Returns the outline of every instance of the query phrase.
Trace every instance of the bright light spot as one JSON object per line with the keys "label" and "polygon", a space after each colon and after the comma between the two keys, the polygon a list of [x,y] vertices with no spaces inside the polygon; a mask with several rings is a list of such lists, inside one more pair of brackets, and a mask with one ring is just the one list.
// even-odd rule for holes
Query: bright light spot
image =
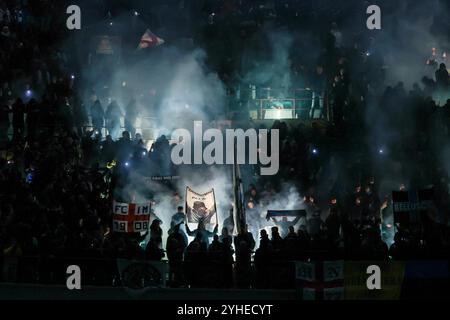
{"label": "bright light spot", "polygon": [[143,154],[144,157],[147,153],[146,152],[146,151],[143,151],[142,155]]}
{"label": "bright light spot", "polygon": [[32,95],[32,91],[30,90],[26,90],[26,96],[29,97]]}
{"label": "bright light spot", "polygon": [[378,153],[379,151],[379,154],[384,154],[384,150],[383,149],[379,149]]}
{"label": "bright light spot", "polygon": [[110,22],[109,25],[112,26],[113,24],[113,22]]}
{"label": "bright light spot", "polygon": [[125,162],[125,167],[129,167],[130,166],[129,162]]}
{"label": "bright light spot", "polygon": [[127,86],[127,82],[123,81],[125,82],[122,82],[122,86],[124,87]]}
{"label": "bright light spot", "polygon": [[318,149],[314,148],[313,150],[312,148],[312,153],[314,154],[318,154]]}
{"label": "bright light spot", "polygon": [[134,10],[134,15],[137,16],[139,15],[139,12],[135,11]]}
{"label": "bright light spot", "polygon": [[72,74],[71,77],[71,79],[75,79],[75,75]]}

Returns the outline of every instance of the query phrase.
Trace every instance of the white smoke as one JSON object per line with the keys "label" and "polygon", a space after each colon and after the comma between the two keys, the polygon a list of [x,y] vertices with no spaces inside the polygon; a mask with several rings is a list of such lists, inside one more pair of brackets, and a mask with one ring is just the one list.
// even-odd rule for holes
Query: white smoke
{"label": "white smoke", "polygon": [[263,50],[269,54],[263,54],[260,58],[253,52],[249,54],[248,61],[244,61],[244,68],[247,66],[248,70],[244,76],[244,82],[255,84],[259,86],[266,85],[269,83],[276,83],[279,88],[289,88],[291,85],[291,69],[290,52],[293,42],[293,36],[287,31],[283,29],[273,30],[268,29],[271,31],[267,31],[267,40],[265,43],[265,50]]}
{"label": "white smoke", "polygon": [[[146,56],[140,59],[135,65],[117,69],[111,81],[111,87],[116,87],[118,90],[112,92],[125,92],[119,98],[120,105],[124,106],[133,98],[137,99],[142,113],[156,119],[152,130],[155,137],[165,134],[169,135],[175,128],[191,128],[194,120],[208,121],[214,118],[216,112],[224,110],[225,94],[224,85],[215,73],[209,70],[205,65],[206,53],[200,49],[181,49],[174,46],[167,45],[167,47],[158,48],[154,51],[140,53]],[[147,98],[150,92],[154,92],[153,101],[149,102]],[[125,84],[127,88],[123,88]]]}

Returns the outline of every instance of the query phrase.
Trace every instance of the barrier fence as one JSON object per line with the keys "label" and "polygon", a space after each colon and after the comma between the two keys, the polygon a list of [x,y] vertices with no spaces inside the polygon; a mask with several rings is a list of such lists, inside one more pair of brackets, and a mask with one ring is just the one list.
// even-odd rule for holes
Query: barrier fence
{"label": "barrier fence", "polygon": [[[260,261],[224,261],[212,258],[206,258],[202,260],[166,261],[156,261],[141,259],[119,258],[58,257],[41,255],[25,257],[2,257],[0,282],[4,283],[48,285],[57,285],[66,286],[67,266],[76,265],[81,268],[81,281],[84,286],[121,287],[129,289],[158,288],[244,289],[295,290],[297,299],[308,300],[369,300],[376,299],[389,300],[427,298],[449,298],[449,264],[448,260],[396,261],[373,261],[315,260],[308,259],[301,261],[282,260]],[[371,290],[366,283],[371,275],[367,268],[374,265],[379,266],[381,290]]]}
{"label": "barrier fence", "polygon": [[[329,105],[328,96],[325,92],[318,93],[308,88],[301,88],[291,89],[285,92],[279,89],[269,88],[257,88],[255,92],[247,94],[246,102],[247,110],[230,110],[230,106],[226,106],[228,111],[223,116],[226,118],[231,118],[237,114],[246,119],[250,118],[254,120],[281,120],[285,119],[320,120],[331,121],[331,113]],[[134,127],[137,132],[143,133],[154,129],[157,121],[155,117],[145,116],[141,116]],[[0,124],[0,129],[7,132],[7,136],[10,140],[13,136],[12,127],[12,109],[9,113],[8,121]],[[76,125],[84,129],[93,129],[91,115],[87,115],[88,119],[88,123]],[[126,130],[125,121],[124,117],[120,117],[120,131]],[[107,135],[108,131],[105,118],[105,123],[101,129],[103,137]],[[45,124],[39,127],[48,127],[53,125]],[[24,119],[26,123],[26,113]],[[244,117],[243,112],[247,113]]]}

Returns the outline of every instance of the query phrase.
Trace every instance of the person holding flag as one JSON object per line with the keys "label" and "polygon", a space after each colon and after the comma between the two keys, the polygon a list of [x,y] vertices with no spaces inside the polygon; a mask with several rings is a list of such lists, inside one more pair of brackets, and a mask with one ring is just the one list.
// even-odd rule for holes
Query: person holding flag
{"label": "person holding flag", "polygon": [[198,225],[196,230],[190,230],[188,224],[186,224],[186,230],[188,235],[192,237],[196,237],[199,236],[201,240],[200,239],[201,243],[205,244],[209,247],[209,238],[211,238],[218,233],[218,224],[217,224],[212,232],[208,230],[205,228],[205,224],[203,220],[199,220]]}
{"label": "person holding flag", "polygon": [[[306,224],[306,210],[269,210],[266,217],[267,221],[271,220],[278,227],[281,232],[281,236],[284,238],[289,232],[289,228],[295,226],[303,217],[303,223],[301,224]],[[296,217],[290,222],[287,217]],[[281,220],[274,219],[276,217],[281,217]]]}
{"label": "person holding flag", "polygon": [[285,215],[280,221],[278,221],[272,217],[271,219],[274,224],[280,229],[281,233],[281,237],[286,237],[289,232],[289,228],[295,226],[299,221],[301,217],[299,216],[295,217],[293,221],[289,221]]}

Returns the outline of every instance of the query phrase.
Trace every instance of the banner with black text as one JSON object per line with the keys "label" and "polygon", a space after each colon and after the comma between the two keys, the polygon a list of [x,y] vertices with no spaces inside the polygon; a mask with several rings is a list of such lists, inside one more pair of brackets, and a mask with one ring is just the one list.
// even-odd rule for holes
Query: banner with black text
{"label": "banner with black text", "polygon": [[113,204],[113,231],[123,233],[131,233],[144,232],[148,230],[150,221],[151,211],[151,203],[149,202],[140,204],[126,203],[122,203],[114,201]]}

